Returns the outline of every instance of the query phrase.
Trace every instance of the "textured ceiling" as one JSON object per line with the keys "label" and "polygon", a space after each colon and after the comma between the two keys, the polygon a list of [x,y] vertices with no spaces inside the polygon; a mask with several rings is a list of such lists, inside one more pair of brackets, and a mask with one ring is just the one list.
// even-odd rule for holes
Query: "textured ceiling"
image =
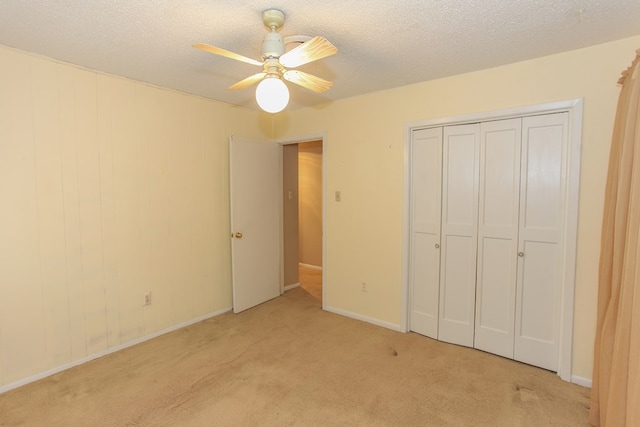
{"label": "textured ceiling", "polygon": [[197,42],[208,43],[259,60],[262,37],[266,31],[262,24],[261,11],[277,7],[287,15],[282,35],[323,35],[340,50],[337,55],[300,67],[304,71],[335,82],[333,89],[319,95],[290,84],[291,96],[290,108],[299,108],[362,94],[584,47],[640,34],[640,0],[348,0],[108,0],[0,0],[0,44],[106,72],[233,104],[257,109],[253,88],[236,91],[226,90],[229,85],[259,71],[258,67],[199,51],[190,47]]}

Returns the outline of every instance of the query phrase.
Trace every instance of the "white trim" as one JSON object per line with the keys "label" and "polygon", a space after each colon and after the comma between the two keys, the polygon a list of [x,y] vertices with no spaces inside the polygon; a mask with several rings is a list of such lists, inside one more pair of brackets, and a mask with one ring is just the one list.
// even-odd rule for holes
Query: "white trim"
{"label": "white trim", "polygon": [[410,263],[409,259],[410,253],[410,232],[411,218],[410,207],[411,175],[410,166],[411,146],[412,130],[419,125],[406,124],[404,131],[403,166],[403,210],[402,233],[402,269],[401,284],[402,288],[401,321],[401,332],[410,332],[410,300],[409,277]]}
{"label": "white trim", "polygon": [[[283,145],[297,143],[308,142],[320,140],[322,141],[322,255],[323,263],[327,258],[327,251],[326,238],[327,234],[326,229],[326,209],[327,199],[326,195],[327,181],[327,155],[328,147],[326,133],[321,132],[319,133],[314,133],[296,137],[290,137],[277,140],[276,142]],[[322,274],[322,306],[323,310],[327,310],[326,300],[326,280],[327,274]],[[280,263],[284,264],[284,259],[282,259]]]}
{"label": "white trim", "polygon": [[153,333],[113,347],[105,350],[53,368],[14,382],[5,385],[0,387],[0,394],[4,393],[22,386],[42,379],[107,355],[158,337],[165,334],[172,332],[219,315],[232,311],[232,307],[228,307],[223,309],[194,318],[190,320]]}
{"label": "white trim", "polygon": [[304,263],[299,263],[299,267],[307,268],[310,269],[323,271],[323,267]]}
{"label": "white trim", "polygon": [[[569,116],[569,136],[567,186],[568,191],[565,211],[564,238],[563,285],[561,300],[559,348],[559,355],[558,374],[564,381],[572,381],[572,354],[576,266],[578,221],[579,213],[579,194],[582,139],[583,105],[581,98],[568,110]],[[570,265],[573,268],[565,268]]]}
{"label": "white trim", "polygon": [[285,286],[284,288],[284,292],[286,292],[290,290],[294,289],[301,286],[300,282],[298,282],[293,284]]}
{"label": "white trim", "polygon": [[285,279],[285,261],[284,263],[285,255],[284,224],[284,149],[282,144],[278,144],[279,150],[279,167],[278,169],[280,186],[279,197],[279,225],[280,229],[279,234],[280,255],[279,259],[280,267],[280,295],[281,295],[288,290],[284,283]]}
{"label": "white trim", "polygon": [[389,329],[400,332],[403,332],[400,325],[382,321],[377,319],[355,313],[348,311],[328,306],[323,309],[329,312],[347,317]]}
{"label": "white trim", "polygon": [[[328,149],[326,136],[323,133],[322,138],[322,211],[322,262],[325,263],[327,259],[327,247],[326,243],[327,229],[326,231],[327,223],[326,216],[327,194],[327,153]],[[327,275],[323,268],[322,281],[322,299],[321,303],[324,310],[327,306],[327,296],[326,298],[327,290],[326,281]]]}
{"label": "white trim", "polygon": [[573,383],[584,387],[591,388],[592,388],[592,380],[574,375],[572,375],[571,378],[571,383]]}
{"label": "white trim", "polygon": [[[410,178],[409,161],[412,130],[429,127],[460,124],[561,112],[567,112],[569,116],[569,136],[567,190],[567,201],[564,223],[563,285],[560,306],[561,312],[558,363],[558,374],[564,381],[572,381],[572,356],[576,253],[580,174],[580,163],[583,115],[583,98],[569,100],[537,105],[518,107],[502,110],[461,115],[404,123],[403,225],[402,284],[402,312],[400,328],[404,333],[410,330],[409,318],[410,314],[409,287],[409,249],[410,206],[409,194]],[[567,265],[574,268],[566,268]]]}
{"label": "white trim", "polygon": [[284,145],[300,143],[317,141],[326,139],[326,134],[323,132],[319,133],[314,133],[301,136],[297,137],[290,137],[276,140],[277,143]]}
{"label": "white trim", "polygon": [[405,136],[410,135],[412,130],[421,128],[438,126],[462,124],[474,123],[484,121],[497,120],[550,113],[559,112],[568,112],[577,107],[581,113],[583,100],[582,98],[544,104],[516,107],[502,110],[474,113],[456,116],[451,116],[411,122],[405,123]]}

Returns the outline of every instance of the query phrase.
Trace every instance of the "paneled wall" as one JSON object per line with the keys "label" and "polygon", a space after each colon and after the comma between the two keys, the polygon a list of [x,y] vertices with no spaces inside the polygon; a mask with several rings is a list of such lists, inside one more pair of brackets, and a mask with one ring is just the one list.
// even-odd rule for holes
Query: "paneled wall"
{"label": "paneled wall", "polygon": [[[228,139],[234,123],[260,133],[257,113],[107,75],[100,74],[0,47],[0,240],[0,390],[28,378],[108,351],[172,327],[227,310],[231,305],[228,199]],[[151,292],[152,304],[144,306],[144,295]]]}

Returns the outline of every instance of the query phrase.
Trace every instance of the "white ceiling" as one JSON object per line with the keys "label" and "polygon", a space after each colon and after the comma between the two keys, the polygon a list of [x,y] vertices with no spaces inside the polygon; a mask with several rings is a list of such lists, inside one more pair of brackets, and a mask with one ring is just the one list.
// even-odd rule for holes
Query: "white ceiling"
{"label": "white ceiling", "polygon": [[225,89],[232,84],[261,70],[257,67],[200,51],[190,47],[197,42],[208,43],[259,60],[262,37],[266,31],[261,20],[261,11],[277,7],[287,15],[282,35],[323,35],[340,50],[337,55],[300,67],[304,71],[335,82],[333,89],[319,95],[290,84],[291,94],[290,108],[299,108],[371,92],[566,51],[640,34],[640,0],[285,0],[0,0],[0,44],[106,72],[257,110],[253,88],[235,91]]}

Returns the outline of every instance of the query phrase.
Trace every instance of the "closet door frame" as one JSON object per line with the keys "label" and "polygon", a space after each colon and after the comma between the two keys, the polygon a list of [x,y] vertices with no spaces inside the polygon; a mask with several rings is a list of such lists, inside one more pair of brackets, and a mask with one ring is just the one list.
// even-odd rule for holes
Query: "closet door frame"
{"label": "closet door frame", "polygon": [[559,316],[560,339],[558,350],[558,374],[564,381],[572,381],[572,355],[574,308],[576,253],[580,173],[580,160],[582,140],[583,98],[558,102],[456,116],[445,117],[406,123],[404,127],[404,181],[403,204],[403,275],[402,282],[403,294],[401,330],[407,333],[410,329],[409,318],[410,297],[409,286],[410,256],[410,190],[411,186],[410,155],[411,135],[414,130],[430,127],[465,124],[551,113],[565,112],[569,114],[569,130],[566,189],[567,193],[564,219],[564,231],[562,249],[563,257],[560,311]]}

